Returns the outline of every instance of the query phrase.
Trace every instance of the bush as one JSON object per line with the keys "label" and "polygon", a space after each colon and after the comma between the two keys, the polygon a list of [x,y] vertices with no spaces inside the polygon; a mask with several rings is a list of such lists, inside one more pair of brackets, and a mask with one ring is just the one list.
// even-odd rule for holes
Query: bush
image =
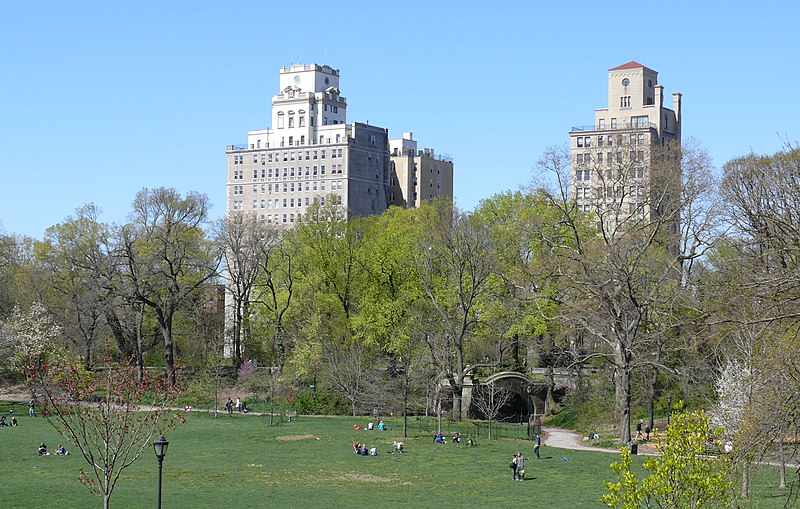
{"label": "bush", "polygon": [[313,391],[305,391],[298,395],[295,402],[295,409],[298,414],[313,415],[350,415],[350,406],[342,399],[327,391],[318,389],[315,395]]}

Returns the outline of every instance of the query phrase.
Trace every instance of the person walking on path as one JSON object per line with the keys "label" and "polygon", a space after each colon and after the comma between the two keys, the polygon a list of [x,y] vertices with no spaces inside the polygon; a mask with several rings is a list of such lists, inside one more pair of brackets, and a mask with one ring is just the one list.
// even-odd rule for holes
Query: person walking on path
{"label": "person walking on path", "polygon": [[518,471],[517,470],[517,456],[518,455],[514,454],[509,465],[509,466],[512,470],[513,474],[513,480],[517,480]]}
{"label": "person walking on path", "polygon": [[228,398],[225,404],[225,406],[229,415],[233,414],[232,413],[233,403],[231,399],[229,398]]}
{"label": "person walking on path", "polygon": [[31,399],[29,403],[29,415],[30,417],[34,417],[35,415],[35,405],[36,403],[35,399]]}
{"label": "person walking on path", "polygon": [[235,410],[237,413],[240,412],[241,408],[241,403],[240,398],[237,397],[236,400],[235,406]]}
{"label": "person walking on path", "polygon": [[538,460],[539,458],[540,460],[540,454],[541,438],[539,433],[536,433],[534,439],[534,453]]}
{"label": "person walking on path", "polygon": [[637,430],[636,439],[642,439],[643,437],[642,432],[643,424],[643,420],[640,419],[636,426],[636,432]]}

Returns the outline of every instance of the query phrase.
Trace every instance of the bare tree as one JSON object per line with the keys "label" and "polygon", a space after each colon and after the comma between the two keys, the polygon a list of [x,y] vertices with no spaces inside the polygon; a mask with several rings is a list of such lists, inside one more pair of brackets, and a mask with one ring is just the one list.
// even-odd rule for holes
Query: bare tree
{"label": "bare tree", "polygon": [[488,384],[483,384],[478,387],[477,396],[473,401],[479,411],[489,422],[489,439],[492,439],[492,421],[496,420],[503,408],[511,401],[513,394],[507,386],[498,384],[496,381]]}
{"label": "bare tree", "polygon": [[133,204],[132,222],[120,229],[118,246],[120,259],[124,262],[123,275],[131,286],[134,299],[153,310],[164,341],[166,368],[170,385],[176,384],[175,360],[175,349],[173,335],[173,321],[175,314],[196,290],[217,275],[219,257],[202,228],[208,213],[208,197],[193,193],[184,198],[172,189],[159,188],[154,190],[144,189],[137,194]]}
{"label": "bare tree", "polygon": [[[43,413],[49,422],[63,437],[76,446],[89,467],[88,471],[82,469],[79,478],[94,493],[103,497],[103,507],[107,509],[114,489],[123,471],[129,467],[151,446],[152,438],[157,432],[162,434],[182,421],[180,414],[169,415],[168,408],[175,393],[159,380],[139,380],[135,367],[108,363],[101,377],[96,377],[71,364],[54,362],[28,367],[31,375],[43,389],[45,404]],[[144,408],[138,403],[146,399],[149,404]],[[96,398],[98,391],[103,397]]]}
{"label": "bare tree", "polygon": [[[582,351],[576,351],[578,363],[596,359],[611,367],[615,388],[621,441],[630,441],[631,382],[634,372],[650,367],[667,368],[654,353],[665,350],[665,340],[678,336],[668,332],[680,322],[679,317],[691,293],[687,287],[684,264],[702,255],[709,245],[711,219],[695,217],[691,228],[684,228],[691,238],[681,239],[681,212],[700,200],[696,178],[709,178],[708,158],[686,148],[688,155],[682,156],[679,145],[648,146],[647,158],[617,142],[617,157],[591,169],[591,186],[581,188],[582,206],[578,205],[578,187],[586,182],[571,179],[569,155],[562,149],[549,149],[539,162],[539,168],[555,177],[558,186],[550,194],[552,204],[561,210],[564,236],[553,237],[553,251],[562,271],[564,282],[570,289],[570,305],[564,307],[564,321],[588,341]],[[681,194],[687,189],[696,191],[686,195]],[[694,165],[684,169],[682,162]]]}
{"label": "bare tree", "polygon": [[259,272],[260,248],[269,231],[254,213],[235,213],[222,219],[216,223],[216,234],[223,257],[226,292],[226,300],[231,300],[225,312],[232,318],[229,325],[231,352],[234,366],[238,368],[242,361],[242,344],[250,337],[250,314],[251,296],[255,282]]}

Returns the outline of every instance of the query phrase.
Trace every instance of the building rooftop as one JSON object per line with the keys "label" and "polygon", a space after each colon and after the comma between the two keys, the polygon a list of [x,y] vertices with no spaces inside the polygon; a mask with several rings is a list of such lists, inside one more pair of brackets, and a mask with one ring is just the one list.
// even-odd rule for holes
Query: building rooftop
{"label": "building rooftop", "polygon": [[654,70],[647,67],[635,61],[631,61],[621,65],[608,70],[610,71],[630,69],[634,69],[643,68],[655,72]]}

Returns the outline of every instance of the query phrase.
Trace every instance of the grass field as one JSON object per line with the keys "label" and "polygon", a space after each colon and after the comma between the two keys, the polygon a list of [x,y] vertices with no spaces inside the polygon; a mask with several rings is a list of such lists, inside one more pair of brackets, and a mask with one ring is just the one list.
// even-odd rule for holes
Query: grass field
{"label": "grass field", "polygon": [[[420,420],[413,431],[421,436],[405,440],[406,454],[388,454],[393,440],[400,437],[399,419],[386,419],[388,431],[354,431],[352,424],[364,425],[368,418],[324,417],[302,417],[278,426],[268,426],[266,417],[251,415],[222,415],[215,419],[210,413],[188,413],[186,424],[168,433],[170,444],[164,463],[163,507],[172,508],[307,507],[323,508],[336,507],[361,508],[389,507],[440,508],[457,507],[490,508],[535,507],[568,508],[601,507],[602,480],[613,478],[608,465],[618,457],[614,454],[542,448],[542,459],[526,462],[526,482],[513,482],[508,463],[513,452],[521,450],[533,458],[530,442],[518,438],[480,439],[476,447],[452,444],[434,444]],[[86,465],[76,449],[67,457],[35,455],[39,442],[45,441],[52,452],[63,441],[44,419],[18,416],[20,426],[0,428],[0,475],[3,479],[0,500],[1,508],[59,507],[64,508],[102,507],[102,502],[77,481],[78,471]],[[111,506],[121,508],[154,507],[156,503],[157,462],[151,448],[121,479],[112,495]],[[744,506],[770,509],[782,507],[785,499],[765,494],[778,492],[767,485],[778,481],[776,472],[769,472],[769,478],[760,477],[754,481],[754,497]],[[353,440],[379,447],[378,457],[357,457],[351,452]],[[514,431],[505,430],[504,436],[517,436]],[[639,466],[644,458],[635,457]]]}

